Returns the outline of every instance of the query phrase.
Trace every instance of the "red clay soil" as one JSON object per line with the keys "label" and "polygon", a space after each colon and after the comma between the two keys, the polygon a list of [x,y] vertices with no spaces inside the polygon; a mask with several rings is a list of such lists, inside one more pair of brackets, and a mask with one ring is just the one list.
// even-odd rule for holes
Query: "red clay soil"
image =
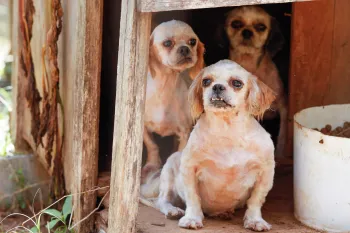
{"label": "red clay soil", "polygon": [[[320,232],[304,226],[295,219],[293,213],[293,183],[292,166],[283,166],[276,169],[276,173],[274,187],[267,197],[267,201],[262,210],[262,213],[265,220],[272,224],[272,228],[271,233],[311,233]],[[140,204],[139,214],[137,223],[138,233],[173,233],[196,232],[179,228],[176,220],[169,220],[164,218],[158,211]],[[197,231],[203,233],[224,233],[228,232],[243,233],[251,233],[252,231],[243,228],[243,223],[244,209],[236,211],[234,219],[230,221],[223,221],[205,218],[204,228]]]}

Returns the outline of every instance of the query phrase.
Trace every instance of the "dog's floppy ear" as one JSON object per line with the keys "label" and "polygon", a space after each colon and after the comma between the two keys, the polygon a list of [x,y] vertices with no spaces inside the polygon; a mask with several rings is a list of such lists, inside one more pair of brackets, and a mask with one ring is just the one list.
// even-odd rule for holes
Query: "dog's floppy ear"
{"label": "dog's floppy ear", "polygon": [[202,79],[203,71],[201,71],[193,81],[189,89],[189,93],[188,97],[191,111],[191,115],[194,122],[195,121],[200,117],[204,110],[203,100]]}
{"label": "dog's floppy ear", "polygon": [[157,50],[155,46],[154,45],[154,39],[153,32],[150,38],[149,47],[149,54],[148,67],[152,77],[155,77],[157,66],[158,66],[160,62],[159,61]]}
{"label": "dog's floppy ear", "polygon": [[283,35],[279,27],[279,25],[276,19],[272,17],[271,18],[271,27],[267,41],[266,40],[265,48],[269,53],[272,59],[280,50],[281,50],[285,42],[284,36]]}
{"label": "dog's floppy ear", "polygon": [[194,80],[200,71],[204,68],[205,64],[204,59],[205,48],[204,44],[200,41],[198,41],[197,48],[197,61],[195,65],[191,68],[189,70],[189,76],[190,76],[192,80]]}
{"label": "dog's floppy ear", "polygon": [[271,104],[272,104],[276,97],[275,93],[268,86],[253,75],[249,78],[248,87],[247,100],[247,109],[250,114],[258,118],[259,119],[261,119],[265,111],[270,108]]}
{"label": "dog's floppy ear", "polygon": [[154,49],[155,51],[154,44],[154,37],[153,32],[150,37],[149,46],[149,61],[151,61],[151,59],[155,56],[155,52]]}

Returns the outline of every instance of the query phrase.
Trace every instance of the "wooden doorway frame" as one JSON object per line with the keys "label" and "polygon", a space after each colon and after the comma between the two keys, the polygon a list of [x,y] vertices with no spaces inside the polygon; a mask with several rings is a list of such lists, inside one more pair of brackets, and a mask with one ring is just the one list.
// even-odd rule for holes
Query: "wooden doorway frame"
{"label": "wooden doorway frame", "polygon": [[194,0],[175,0],[171,1],[159,0],[123,0],[121,10],[120,33],[119,43],[116,100],[114,134],[110,194],[110,202],[108,224],[109,232],[119,232],[132,233],[136,232],[136,219],[138,211],[138,203],[140,183],[140,176],[142,156],[142,142],[146,80],[148,60],[149,38],[151,31],[151,24],[152,12],[220,7],[258,4],[300,2],[305,0],[212,0],[208,1]]}

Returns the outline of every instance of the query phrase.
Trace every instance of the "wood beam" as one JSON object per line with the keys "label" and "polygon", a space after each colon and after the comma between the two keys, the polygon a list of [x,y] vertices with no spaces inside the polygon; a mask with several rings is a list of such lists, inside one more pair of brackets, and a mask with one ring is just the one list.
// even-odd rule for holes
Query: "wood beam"
{"label": "wood beam", "polygon": [[310,1],[308,0],[138,0],[138,11],[143,12],[155,12],[164,11],[183,10],[196,9],[207,8],[228,7],[246,5],[263,4],[282,3],[295,2]]}
{"label": "wood beam", "polygon": [[118,59],[117,82],[113,149],[112,158],[111,184],[110,191],[110,201],[108,225],[108,232],[119,232],[132,233],[136,232],[136,218],[138,211],[138,204],[143,143],[143,134],[146,79],[148,59],[149,40],[151,28],[151,13],[140,13],[136,11],[137,4],[136,0],[123,0],[122,3],[120,27],[120,33]]}

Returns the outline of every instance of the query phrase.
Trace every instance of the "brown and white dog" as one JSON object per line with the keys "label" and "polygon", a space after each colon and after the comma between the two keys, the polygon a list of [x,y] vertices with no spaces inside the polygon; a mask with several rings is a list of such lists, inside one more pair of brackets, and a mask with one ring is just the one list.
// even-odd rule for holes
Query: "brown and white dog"
{"label": "brown and white dog", "polygon": [[[272,187],[275,167],[274,154],[274,147],[271,137],[257,121],[255,117],[259,118],[275,99],[275,95],[270,88],[235,62],[228,60],[223,60],[202,70],[193,82],[189,92],[189,98],[192,115],[197,122],[183,151],[175,153],[169,157],[162,170],[149,175],[146,183],[141,186],[141,202],[157,208],[169,218],[180,218],[179,227],[195,229],[203,227],[203,215],[225,217],[231,215],[235,209],[248,204],[244,219],[244,227],[257,231],[267,231],[272,227],[262,218],[261,209],[266,196]],[[156,203],[149,202],[150,198],[156,198]],[[182,209],[185,204],[186,212]]]}
{"label": "brown and white dog", "polygon": [[225,24],[225,29],[230,45],[230,59],[236,62],[259,78],[263,82],[269,86],[277,95],[276,101],[272,105],[270,110],[265,113],[263,119],[272,119],[276,117],[278,112],[280,116],[280,121],[279,134],[277,139],[276,156],[283,156],[286,142],[287,114],[287,103],[283,85],[276,67],[271,58],[282,48],[284,39],[277,25],[277,21],[261,8],[256,6],[244,6],[238,7],[229,12]]}
{"label": "brown and white dog", "polygon": [[189,25],[180,21],[172,20],[161,24],[156,27],[151,35],[150,41],[149,62],[147,81],[144,127],[144,142],[147,149],[147,161],[142,170],[142,177],[145,177],[149,171],[159,169],[161,165],[161,160],[159,154],[159,149],[152,136],[153,132],[163,136],[177,135],[180,141],[178,150],[182,150],[188,139],[189,134],[192,129],[193,123],[191,119],[187,97],[188,95],[188,86],[185,80],[179,76],[182,71],[189,70],[190,77],[195,77],[204,66],[203,53],[204,55],[204,46],[200,41],[197,36]]}

